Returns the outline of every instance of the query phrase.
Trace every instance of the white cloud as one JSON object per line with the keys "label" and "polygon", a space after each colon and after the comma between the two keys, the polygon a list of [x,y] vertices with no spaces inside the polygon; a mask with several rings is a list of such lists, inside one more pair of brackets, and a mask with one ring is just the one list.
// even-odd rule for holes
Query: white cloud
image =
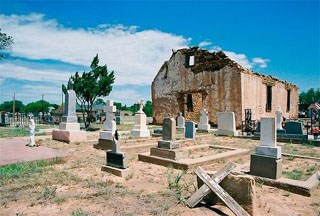
{"label": "white cloud", "polygon": [[73,72],[66,73],[65,71],[60,71],[52,69],[53,70],[47,69],[34,69],[22,66],[16,65],[10,62],[8,63],[4,63],[0,64],[0,69],[1,73],[0,75],[0,79],[7,78],[12,78],[20,80],[35,81],[43,82],[44,81],[49,82],[60,83],[60,86],[62,83],[66,83],[68,79]]}
{"label": "white cloud", "polygon": [[244,67],[251,70],[255,66],[257,66],[261,68],[266,68],[267,66],[267,62],[271,61],[268,59],[264,59],[260,57],[258,57],[252,58],[251,62],[248,57],[244,54],[235,53],[237,52],[223,50],[220,46],[213,46],[210,51],[213,52],[221,51],[222,50],[228,57]]}
{"label": "white cloud", "polygon": [[112,91],[110,95],[106,98],[110,98],[117,102],[121,102],[124,104],[131,105],[137,102],[137,100],[141,98],[145,100],[150,100],[150,98],[143,94],[142,94],[138,91],[131,89],[126,89],[122,90]]}
{"label": "white cloud", "polygon": [[137,26],[130,26],[101,24],[97,28],[85,29],[80,28],[76,29],[66,28],[62,26],[55,20],[48,20],[41,14],[32,14],[28,15],[13,15],[9,16],[5,15],[0,15],[0,25],[3,31],[13,36],[15,43],[12,50],[13,54],[31,59],[52,59],[74,64],[88,66],[95,55],[99,52],[100,64],[107,64],[109,69],[116,71],[116,84],[120,85],[127,84],[150,84],[163,62],[170,57],[171,49],[177,49],[188,46],[190,39],[180,36],[155,30],[149,30],[137,31]]}
{"label": "white cloud", "polygon": [[[13,37],[15,42],[12,48],[12,55],[33,60],[48,59],[58,63],[45,64],[45,67],[37,67],[41,62],[26,60],[27,64],[17,61],[8,61],[0,63],[1,100],[7,100],[3,97],[10,98],[14,91],[19,93],[22,98],[29,102],[36,100],[43,94],[50,101],[57,103],[61,100],[60,89],[62,83],[66,83],[68,79],[75,71],[69,71],[78,66],[88,67],[93,57],[98,53],[100,60],[100,64],[107,64],[109,70],[115,70],[115,86],[123,86],[123,88],[114,88],[109,98],[129,105],[135,103],[138,98],[150,99],[150,92],[142,91],[138,88],[131,89],[130,85],[135,86],[150,85],[163,62],[169,59],[172,49],[176,50],[190,45],[192,39],[156,30],[139,30],[137,26],[132,26],[101,24],[93,28],[66,28],[53,19],[46,19],[43,14],[16,15],[6,15],[0,14],[0,24],[2,31],[7,33]],[[230,51],[225,51],[226,55],[248,69],[258,66],[261,68],[266,67],[269,60],[258,57],[253,58],[251,62],[245,54],[240,54]],[[214,52],[223,49],[207,40],[199,43],[200,47],[212,46]],[[75,67],[59,67],[59,61],[75,65]],[[3,82],[8,78],[16,79],[16,83]],[[33,81],[34,85],[25,85],[29,81]],[[50,83],[46,87],[43,82]],[[4,88],[2,84],[7,84]]]}
{"label": "white cloud", "polygon": [[234,52],[230,51],[224,51],[227,56],[231,59],[235,61],[244,67],[248,69],[252,69],[252,66],[253,68],[252,62],[250,62],[245,54],[238,54]]}
{"label": "white cloud", "polygon": [[253,64],[257,65],[261,68],[266,68],[267,66],[267,62],[271,61],[269,59],[265,59],[258,57],[252,59]]}
{"label": "white cloud", "polygon": [[206,47],[212,45],[212,42],[207,41],[204,41],[200,42],[198,46],[201,47]]}

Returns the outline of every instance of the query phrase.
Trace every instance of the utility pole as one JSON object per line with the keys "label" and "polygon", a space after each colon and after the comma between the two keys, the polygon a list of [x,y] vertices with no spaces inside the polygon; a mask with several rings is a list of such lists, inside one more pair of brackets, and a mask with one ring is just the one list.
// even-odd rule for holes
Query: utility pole
{"label": "utility pole", "polygon": [[44,94],[42,94],[42,107],[43,119],[44,117],[44,104],[43,106],[44,100]]}
{"label": "utility pole", "polygon": [[14,91],[13,100],[13,122],[15,126],[15,93]]}

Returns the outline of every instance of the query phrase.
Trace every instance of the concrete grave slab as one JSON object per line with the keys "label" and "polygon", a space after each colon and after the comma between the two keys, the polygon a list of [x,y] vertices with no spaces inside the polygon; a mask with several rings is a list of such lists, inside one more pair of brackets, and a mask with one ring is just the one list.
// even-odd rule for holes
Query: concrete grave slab
{"label": "concrete grave slab", "polygon": [[29,143],[28,138],[9,138],[11,139],[4,138],[0,138],[0,166],[4,166],[6,165],[24,162],[30,162],[40,160],[55,160],[58,158],[66,159],[72,155],[65,151],[58,149],[53,149],[43,146],[35,147],[31,147],[25,146]]}

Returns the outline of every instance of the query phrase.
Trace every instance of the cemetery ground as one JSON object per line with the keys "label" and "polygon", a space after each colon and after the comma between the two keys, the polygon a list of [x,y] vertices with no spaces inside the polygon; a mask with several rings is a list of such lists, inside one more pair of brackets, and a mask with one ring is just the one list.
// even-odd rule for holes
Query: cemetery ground
{"label": "cemetery ground", "polygon": [[[186,207],[185,201],[197,188],[196,178],[191,169],[187,172],[166,167],[138,161],[138,156],[136,152],[127,152],[129,175],[124,179],[102,171],[100,167],[106,163],[106,155],[105,151],[92,148],[99,136],[97,131],[89,133],[88,142],[81,142],[70,144],[52,140],[50,136],[36,136],[36,140],[40,140],[43,146],[65,150],[73,155],[65,161],[60,159],[11,165],[0,167],[0,215],[147,215],[234,215],[223,203],[208,207],[201,204],[192,209]],[[320,215],[320,187],[315,189],[310,197],[300,195],[284,190],[273,187],[267,186],[260,182],[256,182],[254,187],[256,194],[255,215]],[[305,180],[320,169],[320,147],[298,144],[278,143],[282,148],[282,152],[291,154],[317,158],[313,159],[300,158],[292,155],[283,157],[283,176],[294,179]],[[198,137],[203,137],[196,145],[208,144],[250,149],[253,153],[255,146],[259,145],[259,140],[244,139],[229,137],[220,137],[198,133]],[[202,166],[207,171],[221,169],[229,160],[238,164],[247,164],[250,160],[250,153],[244,155],[221,160]],[[119,131],[129,130],[134,125],[119,125]],[[140,144],[134,142],[123,142],[121,146]],[[125,141],[127,134],[123,133],[122,137]],[[196,154],[201,157],[201,152]]]}

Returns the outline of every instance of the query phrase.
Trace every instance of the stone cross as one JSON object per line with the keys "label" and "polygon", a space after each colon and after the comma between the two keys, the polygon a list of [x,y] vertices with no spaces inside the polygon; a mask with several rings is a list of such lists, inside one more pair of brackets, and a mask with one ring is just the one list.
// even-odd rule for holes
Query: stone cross
{"label": "stone cross", "polygon": [[29,142],[28,146],[32,147],[36,146],[35,141],[35,123],[33,118],[31,117],[33,116],[28,117],[30,118],[29,120],[29,124],[30,140],[30,144]]}
{"label": "stone cross", "polygon": [[277,131],[278,130],[283,130],[282,126],[283,114],[280,106],[278,106],[276,112],[276,121],[277,119],[276,124]]}
{"label": "stone cross", "polygon": [[77,122],[76,109],[76,94],[74,90],[67,90],[67,92],[65,96],[65,100],[64,115],[62,118],[62,122]]}
{"label": "stone cross", "polygon": [[112,134],[114,134],[116,129],[116,122],[114,120],[115,118],[116,106],[113,106],[113,100],[107,100],[106,102],[106,106],[104,110],[106,113],[106,120],[105,120],[103,125],[104,125],[103,129],[107,131],[112,131]]}

